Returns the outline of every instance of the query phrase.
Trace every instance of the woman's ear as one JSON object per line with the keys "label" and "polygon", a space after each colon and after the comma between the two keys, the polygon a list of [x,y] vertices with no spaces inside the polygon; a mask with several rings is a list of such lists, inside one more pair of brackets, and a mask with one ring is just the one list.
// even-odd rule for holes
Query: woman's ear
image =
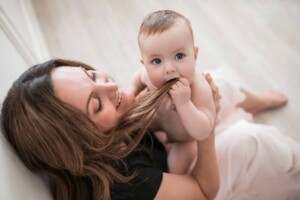
{"label": "woman's ear", "polygon": [[195,59],[197,59],[198,53],[198,47],[194,47],[194,53]]}
{"label": "woman's ear", "polygon": [[143,59],[140,59],[140,63],[144,65],[144,63]]}

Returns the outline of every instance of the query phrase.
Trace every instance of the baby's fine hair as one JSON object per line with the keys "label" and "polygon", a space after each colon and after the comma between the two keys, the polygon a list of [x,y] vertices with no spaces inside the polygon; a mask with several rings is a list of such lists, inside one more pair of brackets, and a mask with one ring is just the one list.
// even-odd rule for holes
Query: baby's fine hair
{"label": "baby's fine hair", "polygon": [[157,33],[161,33],[173,26],[178,20],[183,20],[187,25],[190,31],[192,38],[193,42],[194,40],[193,33],[190,21],[184,16],[177,12],[170,10],[160,10],[158,11],[152,12],[147,15],[146,16],[143,20],[139,31],[139,36],[143,34],[144,35],[149,36]]}

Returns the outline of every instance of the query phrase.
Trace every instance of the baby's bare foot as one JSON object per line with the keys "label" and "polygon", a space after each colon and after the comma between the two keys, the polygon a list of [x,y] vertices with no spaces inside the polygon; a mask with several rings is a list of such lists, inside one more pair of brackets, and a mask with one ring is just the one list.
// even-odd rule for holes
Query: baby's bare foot
{"label": "baby's bare foot", "polygon": [[269,91],[262,95],[258,96],[257,102],[253,102],[253,105],[249,107],[246,111],[247,111],[253,114],[257,114],[258,113],[266,110],[279,108],[287,104],[288,100],[288,98],[284,95],[281,93],[274,91]]}

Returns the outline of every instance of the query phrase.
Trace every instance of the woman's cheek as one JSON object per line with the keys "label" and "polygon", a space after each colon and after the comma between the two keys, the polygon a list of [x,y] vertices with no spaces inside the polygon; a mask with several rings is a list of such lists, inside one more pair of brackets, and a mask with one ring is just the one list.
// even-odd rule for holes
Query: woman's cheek
{"label": "woman's cheek", "polygon": [[95,120],[98,123],[96,123],[100,130],[105,132],[111,130],[116,124],[118,120],[118,118],[116,114],[113,110],[107,109],[103,111],[102,111]]}

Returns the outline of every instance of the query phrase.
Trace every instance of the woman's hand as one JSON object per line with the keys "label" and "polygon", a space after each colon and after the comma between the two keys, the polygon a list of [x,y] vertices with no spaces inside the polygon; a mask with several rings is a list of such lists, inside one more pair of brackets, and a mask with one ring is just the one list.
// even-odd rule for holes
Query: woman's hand
{"label": "woman's hand", "polygon": [[218,87],[216,86],[214,82],[209,73],[208,73],[204,75],[206,76],[205,77],[211,88],[212,93],[214,102],[215,103],[216,113],[218,113],[220,109],[220,103],[221,95],[220,95]]}

